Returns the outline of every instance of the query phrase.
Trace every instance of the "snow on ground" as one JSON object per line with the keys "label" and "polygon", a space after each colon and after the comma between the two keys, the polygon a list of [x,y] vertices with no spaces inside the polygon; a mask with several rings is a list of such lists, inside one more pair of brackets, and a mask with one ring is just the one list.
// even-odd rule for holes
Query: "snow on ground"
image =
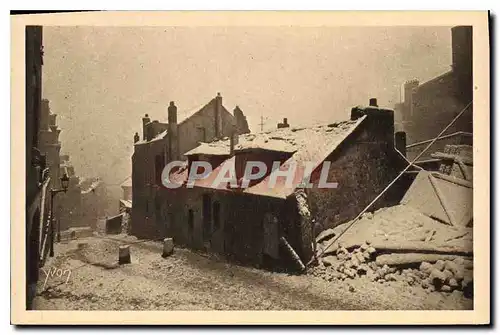
{"label": "snow on ground", "polygon": [[[400,282],[390,282],[382,284],[359,278],[352,280],[330,282],[310,275],[292,275],[229,264],[218,257],[201,254],[185,249],[176,249],[173,255],[165,259],[161,257],[162,245],[158,242],[143,242],[124,235],[90,237],[56,244],[55,249],[56,256],[48,261],[41,272],[34,308],[41,310],[250,310],[358,310],[413,309],[472,309],[472,300],[465,299],[461,294],[433,292],[428,293],[419,287],[412,287]],[[129,243],[132,257],[132,264],[117,265],[118,246]]]}

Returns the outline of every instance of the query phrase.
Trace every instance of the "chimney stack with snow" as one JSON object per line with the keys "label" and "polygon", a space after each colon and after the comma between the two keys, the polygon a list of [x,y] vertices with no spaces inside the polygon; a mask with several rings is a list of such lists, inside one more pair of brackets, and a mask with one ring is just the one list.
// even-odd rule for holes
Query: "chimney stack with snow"
{"label": "chimney stack with snow", "polygon": [[146,115],[142,118],[143,130],[143,140],[146,140],[147,135],[146,126],[151,120],[148,115],[149,114],[144,114]]}

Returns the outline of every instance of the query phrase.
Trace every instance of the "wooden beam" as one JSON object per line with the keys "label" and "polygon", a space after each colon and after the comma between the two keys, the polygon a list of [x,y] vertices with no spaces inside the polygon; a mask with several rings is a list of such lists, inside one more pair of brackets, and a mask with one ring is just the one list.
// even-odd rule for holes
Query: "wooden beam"
{"label": "wooden beam", "polygon": [[454,226],[458,226],[457,225],[455,221],[454,218],[450,212],[448,206],[447,208],[446,200],[444,196],[438,187],[437,183],[432,174],[428,174],[428,177],[431,184],[440,202],[440,203],[444,210],[448,218],[450,223]]}
{"label": "wooden beam", "polygon": [[455,154],[451,154],[439,152],[431,153],[431,157],[438,159],[455,161],[460,160],[464,163],[468,165],[473,165],[473,159],[472,159],[468,157],[462,156]]}

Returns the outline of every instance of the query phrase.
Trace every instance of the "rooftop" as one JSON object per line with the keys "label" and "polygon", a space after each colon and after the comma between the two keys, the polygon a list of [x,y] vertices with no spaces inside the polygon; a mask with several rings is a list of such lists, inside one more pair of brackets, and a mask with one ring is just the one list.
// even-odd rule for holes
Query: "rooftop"
{"label": "rooftop", "polygon": [[[187,121],[190,118],[205,109],[208,105],[212,104],[215,100],[215,98],[212,98],[209,102],[198,105],[196,107],[192,108],[182,111],[178,112],[177,117],[177,121],[178,125],[180,125]],[[139,145],[141,144],[148,143],[160,140],[164,138],[167,134],[169,130],[166,130],[158,134],[149,141],[145,140],[142,139],[135,143],[135,145]],[[222,107],[224,111],[228,112],[226,108],[223,105]]]}
{"label": "rooftop", "polygon": [[[304,174],[306,162],[313,162],[315,167],[319,166],[362,122],[367,117],[363,116],[355,120],[350,120],[326,125],[298,128],[283,128],[261,133],[240,135],[234,153],[249,151],[264,151],[286,153],[293,155],[281,165],[285,167],[292,163],[297,163],[296,175],[300,176]],[[291,194],[301,181],[303,177],[298,177],[292,189],[278,184],[273,189],[267,188],[268,176],[261,182],[247,188],[241,192],[284,198]],[[230,140],[226,138],[221,140],[209,143],[203,143],[184,155],[229,155]],[[234,156],[227,159],[220,165],[214,169],[210,176],[205,179],[196,181],[194,186],[212,188],[213,180],[224,164],[234,164]],[[181,169],[171,175],[171,180],[175,182],[182,182],[186,180],[188,173],[187,169]],[[227,189],[227,187],[221,186],[217,189]]]}

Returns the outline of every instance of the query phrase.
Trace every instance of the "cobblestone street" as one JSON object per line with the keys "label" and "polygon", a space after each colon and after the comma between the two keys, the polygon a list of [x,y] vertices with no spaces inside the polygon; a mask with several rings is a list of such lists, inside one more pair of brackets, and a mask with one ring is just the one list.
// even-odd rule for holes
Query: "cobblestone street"
{"label": "cobblestone street", "polygon": [[[212,256],[199,254],[185,249],[176,249],[173,255],[165,259],[161,257],[162,245],[158,242],[145,242],[121,235],[108,236],[97,236],[56,244],[55,257],[49,260],[41,272],[35,306],[39,310],[269,310],[309,310],[313,309],[324,310],[439,309],[472,309],[472,301],[457,293],[447,294],[437,292],[427,293],[419,287],[413,287],[397,282],[381,284],[362,279],[330,282],[308,275],[297,276],[228,264]],[[124,244],[130,244],[132,264],[117,265],[118,247]]]}

